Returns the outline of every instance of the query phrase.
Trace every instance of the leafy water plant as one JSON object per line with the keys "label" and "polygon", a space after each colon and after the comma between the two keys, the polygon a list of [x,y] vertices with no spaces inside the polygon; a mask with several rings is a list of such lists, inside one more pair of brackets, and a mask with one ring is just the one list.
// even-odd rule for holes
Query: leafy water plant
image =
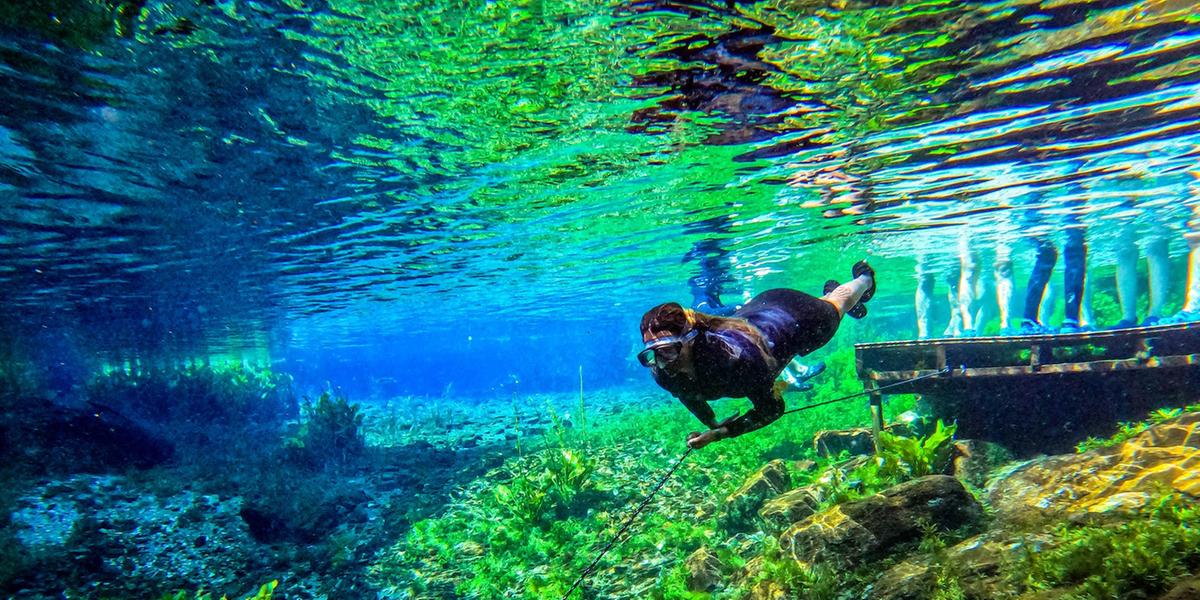
{"label": "leafy water plant", "polygon": [[[737,598],[762,597],[779,597],[794,598],[798,600],[832,600],[838,597],[840,590],[837,574],[829,567],[819,565],[814,566],[803,563],[785,555],[782,551],[775,536],[767,536],[764,541],[764,548],[759,561],[756,572],[747,583],[747,587],[737,593]],[[756,595],[755,590],[764,587],[768,588],[760,590]]]}
{"label": "leafy water plant", "polygon": [[[655,483],[685,450],[685,435],[699,426],[687,411],[656,396],[651,400],[639,396],[619,399],[624,405],[654,407],[623,412],[619,418],[589,418],[586,434],[551,412],[551,424],[537,448],[531,435],[522,437],[522,453],[460,491],[441,515],[418,522],[370,570],[385,594],[421,600],[450,597],[560,599],[572,582],[613,536]],[[691,600],[701,597],[729,597],[739,592],[727,589],[718,596],[699,596],[685,588],[680,563],[703,544],[720,554],[730,534],[718,524],[724,498],[743,484],[748,476],[773,458],[798,459],[814,457],[811,441],[815,431],[864,425],[868,412],[847,410],[845,405],[827,405],[786,418],[790,420],[710,447],[683,463],[584,585],[587,597]],[[853,347],[847,346],[826,356],[827,370],[811,392],[787,397],[791,407],[833,399],[862,391],[854,374]],[[798,565],[782,562],[767,569],[805,588],[810,597],[823,598],[821,590],[840,583],[832,574],[791,572]],[[727,415],[740,400],[718,402],[718,414]],[[792,481],[811,479],[815,474],[798,470]],[[876,473],[872,487],[884,485]]]}
{"label": "leafy water plant", "polygon": [[343,465],[354,461],[363,453],[365,446],[362,430],[363,418],[358,405],[352,404],[343,396],[324,391],[316,402],[306,399],[302,407],[304,420],[297,434],[288,441],[288,446],[297,450],[308,462],[324,465]]}
{"label": "leafy water plant", "polygon": [[1125,442],[1141,434],[1152,426],[1177,417],[1185,412],[1190,412],[1200,407],[1190,406],[1183,408],[1169,408],[1165,407],[1157,409],[1151,412],[1143,422],[1121,422],[1115,432],[1108,438],[1089,437],[1076,445],[1076,452],[1082,453],[1093,449],[1114,446]]}
{"label": "leafy water plant", "polygon": [[257,368],[239,363],[222,364],[190,364],[172,367],[141,365],[128,365],[96,374],[86,386],[87,400],[94,405],[105,407],[134,422],[159,438],[170,440],[183,455],[181,460],[200,459],[211,460],[215,453],[222,456],[238,456],[261,453],[263,437],[279,437],[283,422],[298,413],[291,377],[265,368]]}
{"label": "leafy water plant", "polygon": [[1163,591],[1178,578],[1200,567],[1200,508],[1179,493],[1163,493],[1135,517],[1115,526],[1096,525],[1083,527],[1068,523],[1059,524],[1052,532],[1053,540],[1041,551],[1028,550],[1014,572],[1021,585],[1031,590],[1068,589],[1066,598],[1095,600],[1130,597],[1133,592],[1152,594]]}
{"label": "leafy water plant", "polygon": [[944,472],[949,465],[953,450],[953,439],[957,426],[953,424],[947,426],[939,419],[936,423],[935,430],[923,438],[899,436],[885,431],[880,432],[880,456],[882,460],[881,471],[884,475],[902,479],[906,479]]}
{"label": "leafy water plant", "polygon": [[828,466],[816,482],[823,506],[827,507],[873,494],[913,478],[944,472],[949,467],[953,454],[953,444],[956,425],[946,425],[938,419],[934,431],[924,437],[908,437],[881,432],[880,451],[876,456],[854,468],[850,469],[835,464]]}

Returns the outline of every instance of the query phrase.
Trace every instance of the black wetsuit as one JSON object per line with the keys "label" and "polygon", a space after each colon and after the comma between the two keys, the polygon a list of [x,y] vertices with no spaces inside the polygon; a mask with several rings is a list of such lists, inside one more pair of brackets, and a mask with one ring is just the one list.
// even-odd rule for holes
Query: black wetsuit
{"label": "black wetsuit", "polygon": [[[682,401],[685,406],[710,429],[726,426],[731,437],[761,428],[779,418],[784,410],[783,398],[773,389],[776,378],[793,357],[806,355],[827,343],[837,330],[841,316],[830,302],[791,289],[772,289],[758,295],[732,315],[745,320],[761,332],[773,360],[773,365],[765,359],[758,345],[744,332],[734,329],[710,330],[698,325],[700,332],[693,342],[692,351],[695,380],[682,374],[672,376],[658,369],[652,372],[657,383]],[[723,397],[748,397],[754,409],[722,424],[716,421],[715,414],[708,402]]]}

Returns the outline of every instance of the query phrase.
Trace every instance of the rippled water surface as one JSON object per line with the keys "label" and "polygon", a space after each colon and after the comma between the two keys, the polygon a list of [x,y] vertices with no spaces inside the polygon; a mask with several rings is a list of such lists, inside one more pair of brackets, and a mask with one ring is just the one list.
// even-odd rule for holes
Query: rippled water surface
{"label": "rippled water surface", "polygon": [[910,313],[914,258],[951,254],[962,234],[981,247],[1073,223],[1087,226],[1093,267],[1103,268],[1120,231],[1181,233],[1196,194],[1200,107],[1200,9],[1191,1],[826,2],[646,0],[177,1],[63,1],[6,3],[0,24],[0,309],[9,336],[60,328],[86,332],[94,349],[186,353],[210,348],[345,347],[388,336],[455,336],[501,322],[509,335],[592,334],[595,323],[633,324],[647,305],[686,297],[700,258],[716,256],[730,265],[729,291],[741,294],[781,285],[815,288],[861,255],[872,255],[888,283],[876,314],[901,318]]}

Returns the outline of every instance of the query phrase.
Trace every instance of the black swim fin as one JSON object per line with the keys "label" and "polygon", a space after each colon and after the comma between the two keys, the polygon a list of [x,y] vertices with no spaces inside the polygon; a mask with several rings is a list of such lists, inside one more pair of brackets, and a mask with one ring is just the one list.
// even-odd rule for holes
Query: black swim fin
{"label": "black swim fin", "polygon": [[852,266],[852,276],[856,278],[864,274],[870,276],[872,280],[872,286],[864,293],[860,299],[860,303],[864,303],[870,300],[874,295],[876,288],[874,281],[876,276],[874,271],[864,259]]}

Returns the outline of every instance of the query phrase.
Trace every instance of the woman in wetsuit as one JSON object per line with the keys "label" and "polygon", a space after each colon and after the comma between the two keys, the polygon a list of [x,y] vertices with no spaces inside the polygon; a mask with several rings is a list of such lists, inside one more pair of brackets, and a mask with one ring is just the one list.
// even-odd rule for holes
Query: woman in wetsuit
{"label": "woman in wetsuit", "polygon": [[[772,289],[757,295],[730,317],[715,316],[684,308],[675,302],[655,306],[642,317],[641,330],[645,347],[638,355],[639,361],[650,370],[656,382],[682,402],[710,430],[688,434],[688,446],[697,449],[717,440],[740,435],[764,427],[779,418],[784,412],[783,385],[776,385],[776,378],[793,357],[806,355],[827,343],[836,331],[844,314],[859,318],[867,314],[864,304],[875,291],[874,273],[864,260],[853,267],[853,281],[840,285],[832,280],[826,284],[825,295],[819,298],[791,289]],[[724,397],[746,397],[753,403],[752,411],[717,422],[709,401]]]}

